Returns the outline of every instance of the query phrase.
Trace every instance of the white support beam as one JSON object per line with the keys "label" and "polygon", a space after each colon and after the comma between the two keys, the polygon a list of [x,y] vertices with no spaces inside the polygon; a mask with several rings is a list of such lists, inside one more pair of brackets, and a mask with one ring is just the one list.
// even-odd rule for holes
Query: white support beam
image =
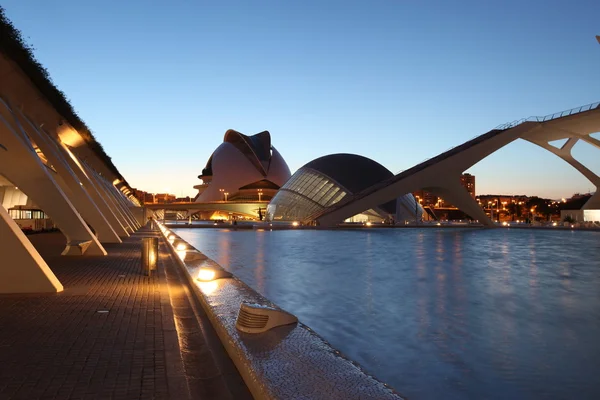
{"label": "white support beam", "polygon": [[106,180],[106,183],[113,192],[126,211],[135,228],[138,229],[141,227],[130,208],[135,207],[135,206],[125,194],[111,183]]}
{"label": "white support beam", "polygon": [[464,197],[462,191],[455,190],[454,182],[458,183],[462,173],[473,165],[494,152],[519,138],[525,133],[539,128],[538,123],[526,122],[516,127],[505,131],[491,131],[475,139],[397,175],[384,185],[364,195],[352,196],[346,202],[342,201],[339,206],[335,206],[317,218],[319,226],[333,226],[350,217],[406,194],[427,187],[440,188],[462,205],[466,205],[469,211],[463,210],[477,219],[488,226],[492,226],[491,221],[484,214],[473,209],[471,204]]}
{"label": "white support beam", "polygon": [[596,188],[596,192],[584,205],[581,209],[600,209],[600,197],[599,193],[600,183],[600,177],[573,157],[572,153],[572,149],[576,142],[581,139],[594,145],[597,144],[589,141],[589,138],[594,139],[588,136],[589,137],[575,138],[571,138],[559,149],[551,145],[547,142],[543,140],[535,140],[530,139],[529,141],[549,151],[559,157],[564,161],[568,163],[590,181]]}
{"label": "white support beam", "polygon": [[99,193],[113,211],[121,224],[129,234],[135,231],[124,214],[120,205],[116,201],[113,196],[105,186],[104,183],[96,172],[90,167],[85,164],[85,162],[82,162],[81,165],[92,183],[93,183]]}
{"label": "white support beam", "polygon": [[54,180],[34,150],[28,137],[15,125],[13,115],[10,108],[0,99],[0,134],[3,146],[8,150],[3,150],[0,160],[0,173],[16,185],[49,215],[67,238],[67,243],[62,255],[79,255],[83,254],[98,255],[107,255],[105,250],[61,189]]}
{"label": "white support beam", "polygon": [[445,182],[441,185],[433,188],[428,187],[426,190],[438,195],[474,219],[488,227],[493,227],[494,223],[486,214],[476,201],[464,187],[460,183],[460,175],[457,175],[455,180]]}
{"label": "white support beam", "polygon": [[139,227],[135,218],[129,209],[129,205],[121,196],[121,192],[115,188],[113,184],[105,179],[100,175],[96,174],[97,179],[106,189],[108,194],[113,198],[116,203],[120,208],[124,216],[131,227],[135,232]]}
{"label": "white support beam", "polygon": [[0,205],[0,254],[2,258],[0,265],[0,293],[48,293],[59,292],[63,290],[63,286],[31,243],[18,226],[10,217],[4,207]]}
{"label": "white support beam", "polygon": [[82,216],[95,230],[99,240],[103,243],[121,243],[122,241],[99,209],[95,202],[91,198],[84,186],[84,183],[79,180],[59,150],[57,145],[45,132],[41,132],[32,122],[17,111],[17,118],[25,132],[29,135],[41,150],[46,158],[57,171],[59,179],[56,180]]}
{"label": "white support beam", "polygon": [[129,237],[130,235],[111,204],[106,201],[103,195],[99,190],[95,183],[86,172],[81,162],[77,157],[65,144],[59,143],[60,145],[59,150],[61,150],[65,156],[65,159],[80,181],[84,183],[84,186],[105,217],[109,222],[119,237]]}

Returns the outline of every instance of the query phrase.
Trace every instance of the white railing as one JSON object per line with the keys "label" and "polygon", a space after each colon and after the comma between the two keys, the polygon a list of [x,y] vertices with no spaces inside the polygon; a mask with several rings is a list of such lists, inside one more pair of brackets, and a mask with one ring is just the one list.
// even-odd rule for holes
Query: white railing
{"label": "white railing", "polygon": [[513,121],[498,126],[494,129],[503,130],[512,128],[524,122],[545,122],[556,119],[588,111],[595,109],[600,108],[600,102],[595,102],[582,106],[559,112],[551,114],[544,116],[531,116],[531,117]]}

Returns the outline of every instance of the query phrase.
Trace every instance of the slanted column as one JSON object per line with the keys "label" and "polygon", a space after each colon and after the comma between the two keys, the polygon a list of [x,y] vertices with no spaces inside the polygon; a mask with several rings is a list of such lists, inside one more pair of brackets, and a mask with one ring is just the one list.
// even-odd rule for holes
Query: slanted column
{"label": "slanted column", "polygon": [[438,186],[424,188],[428,191],[440,196],[468,215],[486,226],[491,227],[495,226],[494,222],[486,215],[484,211],[466,189],[460,183],[460,177],[456,176],[456,181],[446,182]]}
{"label": "slanted column", "polygon": [[133,228],[128,221],[123,212],[120,206],[109,192],[95,172],[88,166],[84,163],[81,163],[81,165],[88,176],[100,194],[106,202],[110,208],[115,214],[124,228],[129,232],[134,232]]}
{"label": "slanted column", "polygon": [[64,159],[57,146],[47,134],[38,130],[30,121],[21,116],[17,119],[22,123],[20,127],[24,129],[31,137],[42,151],[45,156],[57,171],[59,176],[56,180],[85,220],[93,227],[97,234],[100,242],[109,243],[121,243],[122,241],[93,201],[84,187],[84,184],[76,176]]}
{"label": "slanted column", "polygon": [[0,263],[0,293],[32,293],[59,292],[63,290],[63,286],[31,243],[18,226],[10,217],[4,207],[0,204],[0,255],[2,259]]}
{"label": "slanted column", "polygon": [[124,208],[131,221],[136,229],[139,229],[141,226],[131,211],[130,207],[134,207],[134,204],[125,196],[123,192],[122,192],[111,183],[107,181],[105,181],[107,185],[115,195],[117,199]]}
{"label": "slanted column", "polygon": [[568,163],[574,168],[588,179],[596,188],[596,192],[584,205],[581,209],[600,209],[600,196],[598,190],[600,187],[600,177],[573,157],[572,150],[577,141],[581,139],[591,144],[600,148],[600,142],[590,136],[581,138],[575,137],[571,138],[559,149],[551,145],[547,142],[538,140],[531,140],[532,142],[556,155]]}
{"label": "slanted column", "polygon": [[79,255],[83,254],[98,255],[107,255],[106,251],[81,217],[70,201],[54,180],[34,150],[28,137],[13,124],[9,121],[13,116],[8,106],[0,99],[0,135],[3,145],[6,149],[0,157],[0,173],[16,185],[49,215],[67,238],[67,245],[62,255]]}
{"label": "slanted column", "polygon": [[129,211],[128,207],[117,194],[114,186],[101,176],[94,171],[89,165],[85,166],[93,173],[97,180],[106,191],[108,195],[112,198],[119,208],[122,214],[131,228],[133,230],[137,229],[137,225],[133,217]]}
{"label": "slanted column", "polygon": [[83,182],[89,193],[92,198],[119,237],[129,237],[130,235],[112,207],[105,199],[92,179],[86,173],[83,166],[76,156],[75,156],[65,144],[60,143],[58,148],[65,156],[64,158],[75,173],[78,179]]}

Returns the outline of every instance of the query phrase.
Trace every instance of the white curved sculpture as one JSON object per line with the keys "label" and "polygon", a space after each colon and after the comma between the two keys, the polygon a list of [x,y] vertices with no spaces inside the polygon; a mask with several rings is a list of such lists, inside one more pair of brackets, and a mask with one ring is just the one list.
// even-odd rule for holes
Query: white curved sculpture
{"label": "white curved sculpture", "polygon": [[212,154],[200,178],[204,180],[204,185],[197,186],[201,191],[196,200],[197,203],[226,200],[227,197],[231,198],[244,186],[263,180],[267,180],[280,187],[291,177],[289,168],[280,153],[272,146],[269,132],[265,131],[252,136],[247,136],[233,130],[228,130],[225,135],[224,141]]}

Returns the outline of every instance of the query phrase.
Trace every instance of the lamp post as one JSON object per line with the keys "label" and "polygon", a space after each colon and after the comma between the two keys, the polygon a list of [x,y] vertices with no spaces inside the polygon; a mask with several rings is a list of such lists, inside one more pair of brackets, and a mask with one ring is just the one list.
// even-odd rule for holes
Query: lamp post
{"label": "lamp post", "polygon": [[262,194],[262,189],[257,189],[258,195],[258,200],[260,203]]}
{"label": "lamp post", "polygon": [[219,192],[221,192],[224,199],[227,200],[225,198],[224,189],[221,188],[220,187]]}
{"label": "lamp post", "polygon": [[227,201],[227,196],[230,194],[228,192],[224,192],[225,200],[226,203]]}

